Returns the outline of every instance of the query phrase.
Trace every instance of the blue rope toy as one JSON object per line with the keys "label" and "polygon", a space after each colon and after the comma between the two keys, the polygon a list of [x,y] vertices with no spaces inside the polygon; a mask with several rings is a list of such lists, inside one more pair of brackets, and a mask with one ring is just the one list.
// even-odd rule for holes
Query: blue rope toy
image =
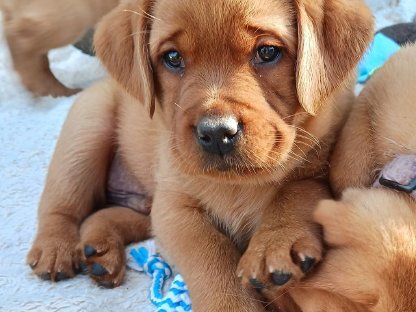
{"label": "blue rope toy", "polygon": [[180,274],[176,274],[166,294],[163,294],[164,285],[172,276],[172,269],[158,254],[150,255],[148,250],[144,247],[130,250],[130,254],[142,269],[145,272],[152,277],[152,283],[150,291],[150,300],[157,308],[156,312],[191,312],[192,310],[188,289],[183,279]]}

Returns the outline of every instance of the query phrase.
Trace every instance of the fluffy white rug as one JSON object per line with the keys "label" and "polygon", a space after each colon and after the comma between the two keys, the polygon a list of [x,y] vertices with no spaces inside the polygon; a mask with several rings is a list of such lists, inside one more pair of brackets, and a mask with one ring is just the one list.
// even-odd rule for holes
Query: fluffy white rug
{"label": "fluffy white rug", "polygon": [[[57,98],[45,97],[34,99],[21,85],[17,76],[12,69],[9,54],[0,28],[0,145],[3,149],[0,153],[0,299],[0,311],[112,311],[116,310],[145,312],[154,310],[147,298],[150,281],[148,277],[132,270],[127,271],[125,282],[121,287],[111,290],[98,288],[85,276],[78,276],[74,279],[54,284],[41,281],[31,274],[31,270],[25,263],[25,257],[35,233],[36,225],[36,210],[54,145],[67,112],[75,98]],[[53,70],[59,79],[70,86],[85,87],[104,76],[105,74],[96,59],[84,55],[73,47],[67,47],[50,52]],[[403,21],[410,21],[416,13],[416,0],[366,0],[375,12],[378,28],[384,26]]]}

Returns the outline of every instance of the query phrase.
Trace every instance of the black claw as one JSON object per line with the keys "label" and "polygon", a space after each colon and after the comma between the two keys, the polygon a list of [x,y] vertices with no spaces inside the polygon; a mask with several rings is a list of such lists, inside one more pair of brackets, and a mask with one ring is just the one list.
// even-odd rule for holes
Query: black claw
{"label": "black claw", "polygon": [[66,273],[62,272],[58,272],[56,275],[55,279],[56,281],[60,281],[68,279],[69,277]]}
{"label": "black claw", "polygon": [[284,285],[285,284],[291,279],[292,275],[292,273],[285,272],[281,271],[275,271],[272,275],[272,280],[275,285],[280,286]]}
{"label": "black claw", "polygon": [[254,287],[252,288],[259,289],[263,289],[265,288],[264,284],[255,278],[252,278],[248,281],[250,281],[250,284]]}
{"label": "black claw", "polygon": [[30,263],[29,265],[32,270],[36,268],[37,264],[36,262],[32,262],[34,263]]}
{"label": "black claw", "polygon": [[79,265],[78,270],[77,268],[77,273],[86,274],[88,273],[88,267],[86,263],[82,262]]}
{"label": "black claw", "polygon": [[108,272],[104,267],[97,263],[93,263],[91,267],[90,273],[93,275],[98,276],[102,276],[108,274]]}
{"label": "black claw", "polygon": [[41,279],[46,281],[47,280],[51,280],[51,274],[48,272],[44,272],[39,275],[39,276]]}
{"label": "black claw", "polygon": [[99,286],[107,289],[111,289],[114,288],[114,283],[112,282],[99,282],[98,284]]}
{"label": "black claw", "polygon": [[84,248],[84,254],[86,258],[87,256],[87,258],[92,256],[97,253],[96,249],[93,247],[89,245],[86,245]]}
{"label": "black claw", "polygon": [[300,267],[302,271],[302,272],[306,273],[310,271],[316,262],[316,259],[314,258],[309,257],[305,257],[305,259],[304,261],[300,263]]}

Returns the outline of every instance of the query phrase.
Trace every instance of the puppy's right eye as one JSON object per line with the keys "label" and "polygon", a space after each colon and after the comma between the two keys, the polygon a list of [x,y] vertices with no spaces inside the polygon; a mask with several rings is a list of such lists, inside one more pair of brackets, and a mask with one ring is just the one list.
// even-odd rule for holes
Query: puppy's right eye
{"label": "puppy's right eye", "polygon": [[276,46],[270,45],[264,45],[257,48],[256,53],[254,60],[254,63],[257,65],[273,64],[277,63],[282,55],[282,49]]}
{"label": "puppy's right eye", "polygon": [[173,50],[166,52],[163,56],[163,61],[168,70],[174,71],[178,71],[184,69],[185,67],[184,59],[183,58],[179,52],[174,50]]}

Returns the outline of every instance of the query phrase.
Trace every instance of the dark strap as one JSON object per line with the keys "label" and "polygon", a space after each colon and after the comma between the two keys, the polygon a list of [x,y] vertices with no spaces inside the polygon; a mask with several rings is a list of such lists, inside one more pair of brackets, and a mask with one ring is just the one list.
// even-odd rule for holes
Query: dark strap
{"label": "dark strap", "polygon": [[416,154],[410,154],[408,155],[402,155],[398,156],[392,161],[384,167],[380,174],[378,179],[374,185],[376,187],[384,186],[395,190],[407,193],[411,195],[416,198]]}

